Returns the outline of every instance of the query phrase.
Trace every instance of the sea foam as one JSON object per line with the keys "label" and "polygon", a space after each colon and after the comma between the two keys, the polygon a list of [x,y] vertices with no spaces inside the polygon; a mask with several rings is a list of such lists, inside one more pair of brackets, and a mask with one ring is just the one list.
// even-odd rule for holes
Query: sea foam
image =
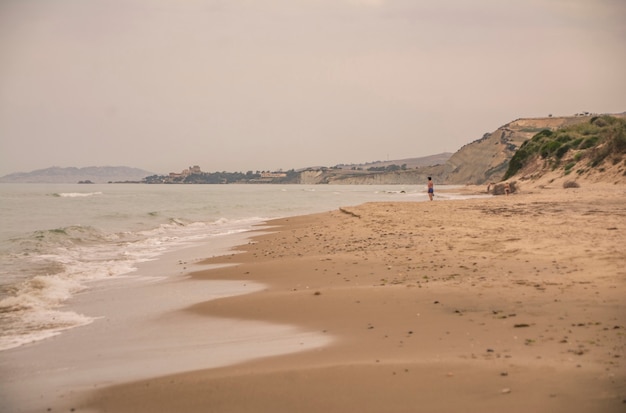
{"label": "sea foam", "polygon": [[104,193],[100,192],[71,192],[69,193],[53,193],[52,196],[67,198],[92,197],[91,196],[103,195],[102,194]]}
{"label": "sea foam", "polygon": [[[134,232],[106,233],[92,227],[72,226],[43,231],[37,231],[24,239],[14,240],[21,247],[20,266],[30,262],[31,269],[36,268],[37,274],[4,288],[0,301],[0,351],[53,336],[66,329],[91,323],[93,318],[65,309],[66,302],[76,294],[89,288],[90,282],[131,277],[140,263],[157,259],[161,254],[204,241],[212,237],[237,233],[248,230],[252,224],[260,222],[258,218],[249,218],[237,220],[221,218],[213,222],[187,222],[181,219],[172,219],[152,229]],[[150,277],[141,276],[146,282]]]}

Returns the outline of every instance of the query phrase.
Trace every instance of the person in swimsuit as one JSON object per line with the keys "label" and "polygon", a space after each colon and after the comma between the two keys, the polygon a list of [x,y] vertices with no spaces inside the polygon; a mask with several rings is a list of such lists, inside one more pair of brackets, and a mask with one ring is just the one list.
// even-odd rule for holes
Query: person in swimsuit
{"label": "person in swimsuit", "polygon": [[428,177],[428,195],[431,202],[433,199],[434,193],[434,189],[432,179],[431,177]]}

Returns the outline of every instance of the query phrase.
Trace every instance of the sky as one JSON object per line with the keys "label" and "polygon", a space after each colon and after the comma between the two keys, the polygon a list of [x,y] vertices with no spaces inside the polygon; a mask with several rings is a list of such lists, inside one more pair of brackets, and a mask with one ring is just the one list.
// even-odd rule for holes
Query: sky
{"label": "sky", "polygon": [[179,171],[191,165],[200,165],[203,171],[262,171],[412,158],[454,151],[517,118],[571,115],[584,111],[596,113],[620,113],[626,111],[626,3],[622,0],[53,0],[0,0],[0,175],[51,167],[130,166],[156,173]]}

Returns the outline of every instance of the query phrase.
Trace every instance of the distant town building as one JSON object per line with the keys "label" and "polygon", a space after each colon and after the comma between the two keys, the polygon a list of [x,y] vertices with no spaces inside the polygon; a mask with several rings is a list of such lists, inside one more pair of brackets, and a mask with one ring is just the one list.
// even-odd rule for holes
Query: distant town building
{"label": "distant town building", "polygon": [[282,172],[262,172],[261,174],[261,178],[283,178],[287,176],[287,174]]}
{"label": "distant town building", "polygon": [[186,178],[191,175],[198,175],[203,173],[199,165],[193,165],[179,173],[175,172],[170,172],[168,178],[165,180],[168,182],[178,182],[182,181]]}

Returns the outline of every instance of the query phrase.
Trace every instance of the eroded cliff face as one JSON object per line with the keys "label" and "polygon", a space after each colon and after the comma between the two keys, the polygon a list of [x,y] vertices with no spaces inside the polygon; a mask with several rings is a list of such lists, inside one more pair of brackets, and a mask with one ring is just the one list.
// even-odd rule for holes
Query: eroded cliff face
{"label": "eroded cliff face", "polygon": [[343,184],[366,185],[415,185],[421,182],[418,174],[413,173],[391,172],[386,173],[370,174],[358,176],[332,177],[328,180],[327,184]]}
{"label": "eroded cliff face", "polygon": [[437,182],[442,182],[443,170],[441,165],[436,167],[427,167],[404,171],[357,175],[345,176],[336,176],[330,177],[326,183],[331,184],[344,184],[367,185],[425,185],[429,175]]}
{"label": "eroded cliff face", "polygon": [[428,176],[431,176],[436,182],[443,183],[443,178],[446,170],[444,165],[433,166],[390,172],[349,171],[328,169],[323,171],[317,170],[304,171],[300,173],[300,184],[334,184],[357,185],[425,185]]}
{"label": "eroded cliff face", "polygon": [[308,171],[302,171],[300,174],[300,184],[308,185],[319,184],[323,183],[324,177],[324,172],[320,170],[312,170]]}

